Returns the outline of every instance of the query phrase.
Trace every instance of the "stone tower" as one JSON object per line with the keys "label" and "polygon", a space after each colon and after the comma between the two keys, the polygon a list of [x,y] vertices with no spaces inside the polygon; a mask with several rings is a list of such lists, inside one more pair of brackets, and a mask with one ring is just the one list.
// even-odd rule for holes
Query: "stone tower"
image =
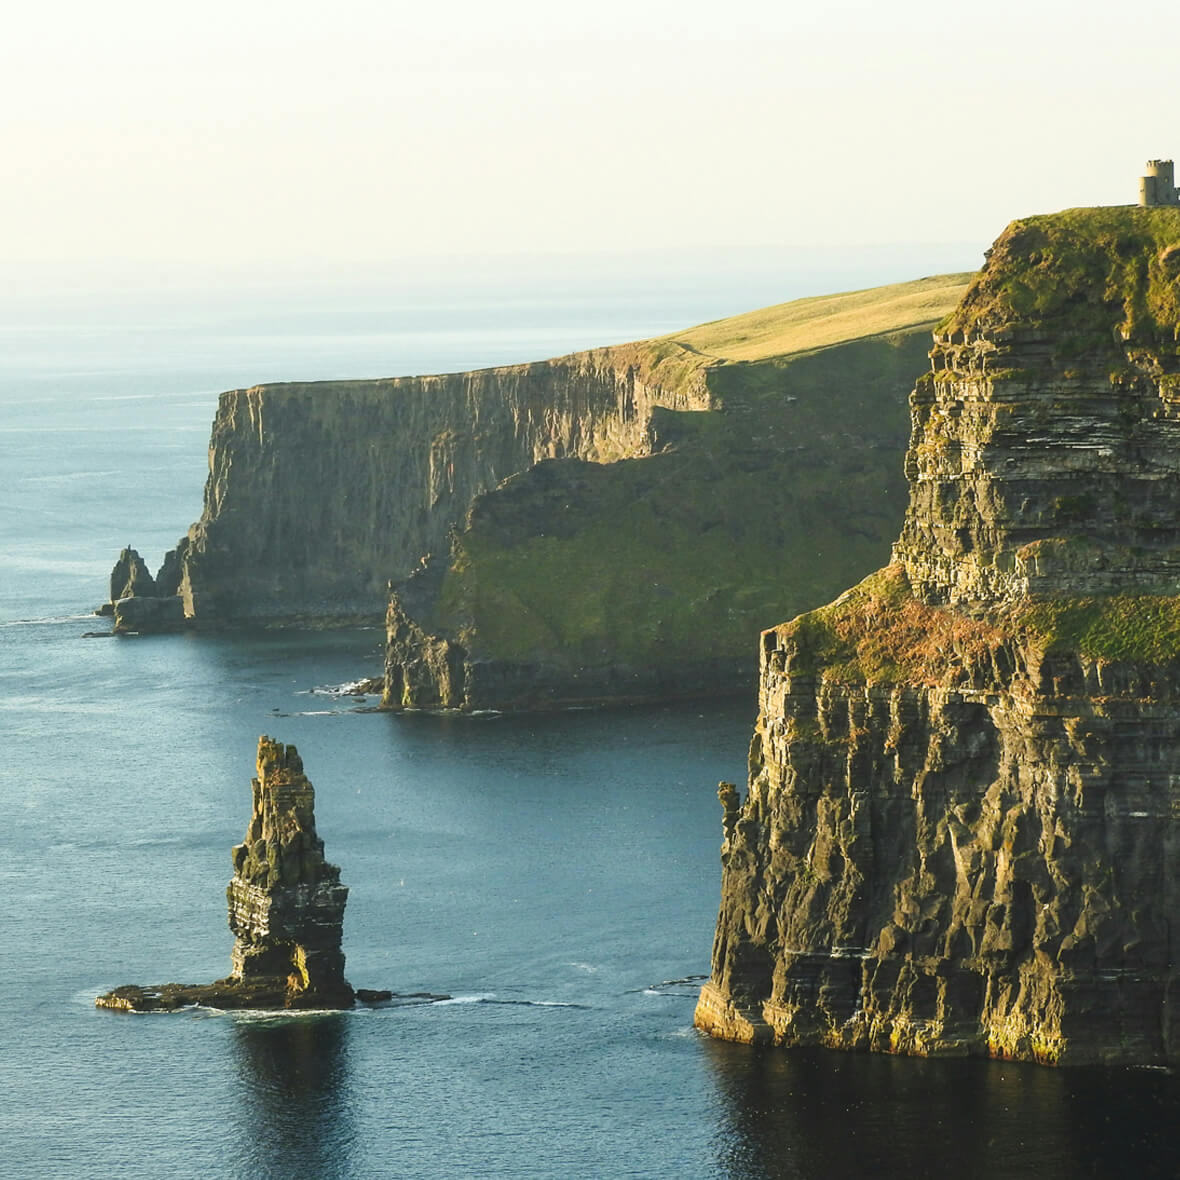
{"label": "stone tower", "polygon": [[1180,192],[1175,185],[1174,162],[1170,160],[1151,160],[1147,162],[1146,175],[1139,179],[1139,206],[1180,206]]}

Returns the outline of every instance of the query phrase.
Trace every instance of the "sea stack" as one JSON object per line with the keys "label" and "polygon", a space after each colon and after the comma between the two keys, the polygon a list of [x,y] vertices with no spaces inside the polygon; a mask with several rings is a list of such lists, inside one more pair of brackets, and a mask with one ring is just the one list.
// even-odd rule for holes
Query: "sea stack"
{"label": "sea stack", "polygon": [[[231,976],[208,985],[169,984],[150,988],[126,985],[97,998],[97,1006],[125,1010],[146,1011],[200,1004],[217,1008],[348,1008],[357,997],[344,976],[342,924],[348,889],[340,882],[340,868],[327,862],[315,828],[314,790],[295,747],[284,745],[265,736],[259,739],[256,778],[252,780],[253,810],[245,840],[232,851],[234,874],[228,888],[229,924],[235,935]],[[365,998],[386,998],[388,994],[365,993]]]}
{"label": "sea stack", "polygon": [[99,615],[113,617],[115,634],[140,634],[176,631],[187,625],[184,602],[177,594],[177,549],[169,552],[157,577],[153,578],[146,564],[135,549],[126,546],[120,553],[110,576],[110,600],[94,612]]}
{"label": "sea stack", "polygon": [[722,896],[710,982],[703,988],[694,1021],[708,1033],[733,1040],[928,1055],[993,1055],[1054,1064],[1175,1065],[1180,1058],[1180,953],[1172,936],[1180,910],[1180,208],[1078,209],[1016,222],[1003,234],[957,310],[935,331],[931,367],[911,395],[912,435],[906,462],[910,507],[890,565],[826,606],[762,634],[759,713],[744,800],[723,786]]}

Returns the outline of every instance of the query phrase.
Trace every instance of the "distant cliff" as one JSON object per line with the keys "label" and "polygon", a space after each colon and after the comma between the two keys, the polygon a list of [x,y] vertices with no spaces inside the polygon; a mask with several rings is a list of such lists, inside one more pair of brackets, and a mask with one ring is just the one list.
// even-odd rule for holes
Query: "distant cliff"
{"label": "distant cliff", "polygon": [[906,490],[900,467],[908,430],[905,395],[926,360],[929,327],[960,297],[968,276],[946,276],[862,292],[797,301],[630,347],[652,372],[692,377],[700,404],[690,409],[656,405],[648,419],[645,452],[604,465],[571,457],[537,464],[476,498],[448,549],[394,590],[387,619],[386,703],[393,707],[545,709],[580,704],[752,693],[757,672],[751,639],[770,620],[820,603],[882,561],[903,515]]}
{"label": "distant cliff", "polygon": [[723,882],[711,980],[702,991],[695,1021],[712,1034],[734,1039],[924,1054],[988,1054],[1054,1063],[1175,1063],[1180,1056],[1180,955],[1173,940],[1180,886],[1180,210],[1084,209],[1016,222],[1003,235],[957,310],[935,334],[931,369],[913,392],[909,506],[892,564],[832,602],[762,635],[760,705],[746,796],[724,784]]}
{"label": "distant cliff", "polygon": [[191,626],[331,626],[387,620],[386,703],[392,707],[527,708],[751,691],[755,670],[748,640],[766,621],[816,604],[881,561],[901,517],[905,489],[897,471],[906,433],[905,392],[924,359],[923,330],[953,307],[970,276],[954,275],[781,305],[662,337],[530,364],[439,376],[259,386],[222,394],[213,427],[204,511],[155,576],[150,600],[133,588],[110,608],[123,631],[154,631],[156,616],[175,604],[177,620]]}
{"label": "distant cliff", "polygon": [[644,452],[653,409],[708,409],[711,397],[693,372],[662,379],[642,357],[617,348],[539,363],[440,376],[259,386],[222,394],[213,424],[204,510],[158,578],[183,597],[187,614],[201,624],[378,621],[386,610],[388,580],[409,573],[427,553],[445,548],[448,529],[462,521],[473,497],[544,458],[574,456],[602,460]]}

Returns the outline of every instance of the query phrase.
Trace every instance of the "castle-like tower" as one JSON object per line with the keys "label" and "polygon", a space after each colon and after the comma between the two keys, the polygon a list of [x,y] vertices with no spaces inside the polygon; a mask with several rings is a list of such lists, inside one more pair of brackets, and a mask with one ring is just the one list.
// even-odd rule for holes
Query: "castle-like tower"
{"label": "castle-like tower", "polygon": [[1180,205],[1180,190],[1175,186],[1174,163],[1170,160],[1148,160],[1145,176],[1141,177],[1139,183],[1139,206],[1173,206]]}

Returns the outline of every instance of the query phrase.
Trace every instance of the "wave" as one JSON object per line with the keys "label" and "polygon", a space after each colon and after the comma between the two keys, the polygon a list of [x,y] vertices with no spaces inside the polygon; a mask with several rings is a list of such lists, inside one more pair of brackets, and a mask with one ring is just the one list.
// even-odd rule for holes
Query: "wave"
{"label": "wave", "polygon": [[6,620],[0,621],[0,629],[14,627],[50,625],[59,625],[67,623],[82,621],[93,621],[98,617],[92,612],[60,616],[51,616]]}
{"label": "wave", "polygon": [[710,977],[705,974],[690,974],[676,979],[666,980],[640,988],[630,989],[626,994],[640,994],[650,996],[681,997],[695,998],[701,983]]}
{"label": "wave", "polygon": [[309,689],[299,690],[295,695],[324,695],[337,697],[350,696],[366,696],[381,695],[378,690],[365,688],[367,684],[371,683],[373,678],[366,678],[335,685],[318,685]]}

